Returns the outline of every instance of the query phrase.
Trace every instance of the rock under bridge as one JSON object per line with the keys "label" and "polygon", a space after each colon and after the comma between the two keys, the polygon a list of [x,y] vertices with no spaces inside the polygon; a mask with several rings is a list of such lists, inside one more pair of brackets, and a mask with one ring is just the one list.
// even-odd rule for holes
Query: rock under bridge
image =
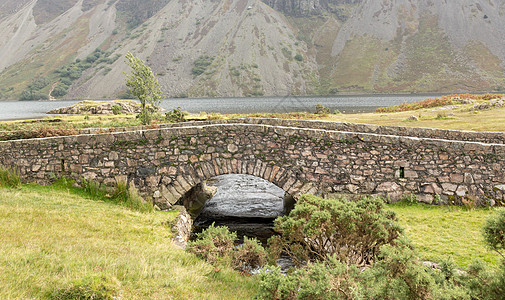
{"label": "rock under bridge", "polygon": [[216,176],[226,174],[249,174],[265,179],[282,188],[296,199],[303,193],[326,194],[382,194],[396,201],[406,194],[414,194],[422,202],[465,203],[469,202],[490,205],[505,204],[505,134],[397,127],[387,127],[359,124],[252,118],[242,119],[168,124],[158,128],[123,128],[121,132],[99,133],[89,130],[80,135],[72,136],[0,142],[0,164],[19,169],[24,181],[33,181],[45,184],[63,176],[78,180],[84,178],[106,186],[113,186],[120,181],[133,183],[147,199],[152,199],[161,209],[170,207],[195,185]]}

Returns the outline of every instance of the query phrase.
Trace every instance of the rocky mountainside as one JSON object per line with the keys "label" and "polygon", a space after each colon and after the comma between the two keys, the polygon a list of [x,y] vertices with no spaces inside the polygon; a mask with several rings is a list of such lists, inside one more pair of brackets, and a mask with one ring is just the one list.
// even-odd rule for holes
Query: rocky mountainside
{"label": "rocky mountainside", "polygon": [[155,71],[166,95],[172,97],[289,95],[326,94],[338,92],[369,92],[484,91],[505,89],[505,0],[450,1],[438,0],[222,0],[2,0],[0,7],[0,99],[76,98],[106,98],[127,97],[123,73],[128,71],[123,57],[129,51],[146,61]]}

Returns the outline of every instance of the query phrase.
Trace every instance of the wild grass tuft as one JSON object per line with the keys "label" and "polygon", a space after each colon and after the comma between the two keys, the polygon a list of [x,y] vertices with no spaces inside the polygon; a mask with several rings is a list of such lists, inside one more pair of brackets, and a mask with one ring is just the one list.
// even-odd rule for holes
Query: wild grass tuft
{"label": "wild grass tuft", "polygon": [[133,210],[144,212],[154,212],[154,207],[152,203],[143,200],[143,199],[134,185],[129,186],[124,182],[118,182],[115,193],[112,195],[111,200],[116,203],[127,207]]}
{"label": "wild grass tuft", "polygon": [[54,183],[54,186],[62,188],[84,197],[94,200],[108,202],[123,206],[135,211],[146,212],[153,212],[154,208],[153,204],[143,199],[134,185],[127,186],[127,184],[123,182],[119,182],[112,193],[111,193],[99,184],[91,180],[82,179],[80,184],[82,188],[74,187],[73,185],[74,181],[66,178],[62,178]]}
{"label": "wild grass tuft", "polygon": [[0,166],[0,187],[10,187],[15,188],[20,186],[21,184],[21,178],[20,174],[18,170],[7,167]]}
{"label": "wild grass tuft", "polygon": [[55,300],[78,299],[100,299],[105,300],[114,299],[118,299],[118,288],[120,284],[116,278],[110,279],[103,275],[101,276],[89,276],[82,279],[72,281],[68,286],[51,291],[46,294],[47,299]]}

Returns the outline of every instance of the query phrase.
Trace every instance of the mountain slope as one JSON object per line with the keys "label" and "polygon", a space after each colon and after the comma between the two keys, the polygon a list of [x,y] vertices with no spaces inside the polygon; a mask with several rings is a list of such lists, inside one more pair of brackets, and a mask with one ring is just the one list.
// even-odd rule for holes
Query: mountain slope
{"label": "mountain slope", "polygon": [[434,0],[267,0],[227,0],[223,1],[185,0],[4,0],[0,6],[0,82],[0,99],[32,99],[50,97],[79,98],[111,98],[125,95],[124,72],[128,71],[122,57],[129,51],[147,61],[156,73],[167,96],[245,96],[303,94],[325,94],[337,91],[364,92],[488,91],[505,87],[505,0],[452,1]]}

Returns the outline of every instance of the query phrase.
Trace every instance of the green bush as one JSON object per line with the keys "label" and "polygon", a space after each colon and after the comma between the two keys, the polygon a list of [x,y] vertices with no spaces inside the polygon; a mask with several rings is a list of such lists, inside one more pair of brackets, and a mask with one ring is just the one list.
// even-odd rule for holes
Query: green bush
{"label": "green bush", "polygon": [[286,275],[282,275],[278,267],[261,273],[259,291],[256,297],[260,299],[408,299],[470,299],[467,290],[460,286],[458,282],[445,279],[443,272],[426,268],[419,262],[415,253],[407,242],[401,240],[397,246],[385,245],[381,248],[378,261],[368,267],[360,270],[357,266],[344,264],[335,256],[330,257],[325,261],[310,263]]}
{"label": "green bush", "polygon": [[494,215],[488,219],[483,229],[485,239],[490,248],[498,252],[501,256],[505,258],[501,252],[501,251],[505,250],[505,208],[501,208],[497,210],[497,214]]}
{"label": "green bush", "polygon": [[[65,84],[67,83],[59,82],[56,86],[51,93],[52,96],[58,98],[58,97],[62,97],[66,95],[68,91],[69,87],[69,86]],[[66,79],[65,82],[67,82],[70,80]]]}
{"label": "green bush", "polygon": [[15,188],[20,186],[21,184],[21,177],[19,171],[16,170],[8,167],[4,167],[0,166],[0,187],[11,187]]}
{"label": "green bush", "polygon": [[212,225],[196,235],[196,240],[189,242],[186,248],[188,252],[193,253],[213,264],[218,263],[230,266],[237,270],[250,272],[253,269],[261,267],[265,264],[267,256],[266,251],[257,239],[244,237],[243,243],[235,247],[237,240],[237,234],[234,232],[230,232],[228,228],[224,226],[217,226]]}
{"label": "green bush", "polygon": [[122,111],[122,107],[120,105],[116,104],[115,103],[112,107],[112,111],[114,115],[117,115],[121,114]]}
{"label": "green bush", "polygon": [[183,112],[180,107],[177,107],[177,108],[170,111],[165,114],[165,120],[170,123],[174,123],[183,122],[185,121],[185,115],[186,117],[187,113]]}
{"label": "green bush", "polygon": [[247,270],[251,268],[257,268],[263,266],[266,262],[267,254],[265,250],[261,244],[258,240],[254,238],[250,239],[245,236],[243,243],[236,248],[233,254],[232,265],[235,269],[243,270]]}
{"label": "green bush", "polygon": [[302,62],[303,60],[303,56],[299,53],[297,53],[294,57],[295,60]]}
{"label": "green bush", "polygon": [[503,295],[505,295],[505,258],[502,252],[505,248],[505,208],[498,208],[495,215],[494,215],[489,218],[483,228],[483,233],[485,240],[489,247],[497,252],[503,259],[499,270],[493,271],[486,270],[486,268],[479,262],[475,262],[471,267],[466,278],[466,284],[469,288],[473,299],[490,299],[494,300],[503,299]]}
{"label": "green bush", "polygon": [[192,73],[195,77],[196,76],[203,74],[206,71],[207,67],[211,65],[214,59],[214,57],[211,57],[207,55],[202,55],[194,62],[194,66],[192,69]]}
{"label": "green bush", "polygon": [[501,300],[505,294],[505,260],[502,264],[499,270],[493,271],[487,270],[483,264],[477,261],[472,264],[469,269],[468,274],[464,279],[464,284],[468,289],[472,299],[478,299]]}
{"label": "green bush", "polygon": [[316,112],[314,113],[324,115],[330,114],[330,109],[326,107],[321,104],[316,104],[315,109],[316,107]]}
{"label": "green bush", "polygon": [[325,260],[333,255],[343,263],[362,266],[369,265],[375,261],[381,245],[396,244],[396,239],[402,234],[402,230],[398,224],[394,212],[385,210],[384,202],[377,198],[363,198],[356,202],[348,201],[344,199],[324,199],[310,195],[303,195],[289,215],[278,218],[275,222],[275,230],[281,234],[269,240],[271,256],[275,258],[283,251],[290,255],[296,265],[301,265],[305,262]]}
{"label": "green bush", "polygon": [[417,260],[415,253],[408,244],[404,244],[398,247],[387,245],[382,248],[378,260],[372,268],[362,274],[366,279],[365,281],[368,288],[366,292],[369,299],[432,299],[435,282],[433,277],[431,277],[427,271]]}
{"label": "green bush", "polygon": [[231,255],[237,236],[236,232],[230,232],[228,228],[224,226],[217,226],[212,225],[201,232],[196,234],[197,239],[194,241],[190,241],[187,246],[187,251],[195,254],[199,257],[204,259],[211,263],[217,262],[221,260],[227,260],[231,259]]}
{"label": "green bush", "polygon": [[260,275],[260,279],[259,290],[255,298],[258,299],[271,299],[275,300],[282,299],[296,299],[297,292],[299,283],[299,278],[294,275],[289,275],[285,276],[281,271],[280,266],[275,266],[261,272]]}

